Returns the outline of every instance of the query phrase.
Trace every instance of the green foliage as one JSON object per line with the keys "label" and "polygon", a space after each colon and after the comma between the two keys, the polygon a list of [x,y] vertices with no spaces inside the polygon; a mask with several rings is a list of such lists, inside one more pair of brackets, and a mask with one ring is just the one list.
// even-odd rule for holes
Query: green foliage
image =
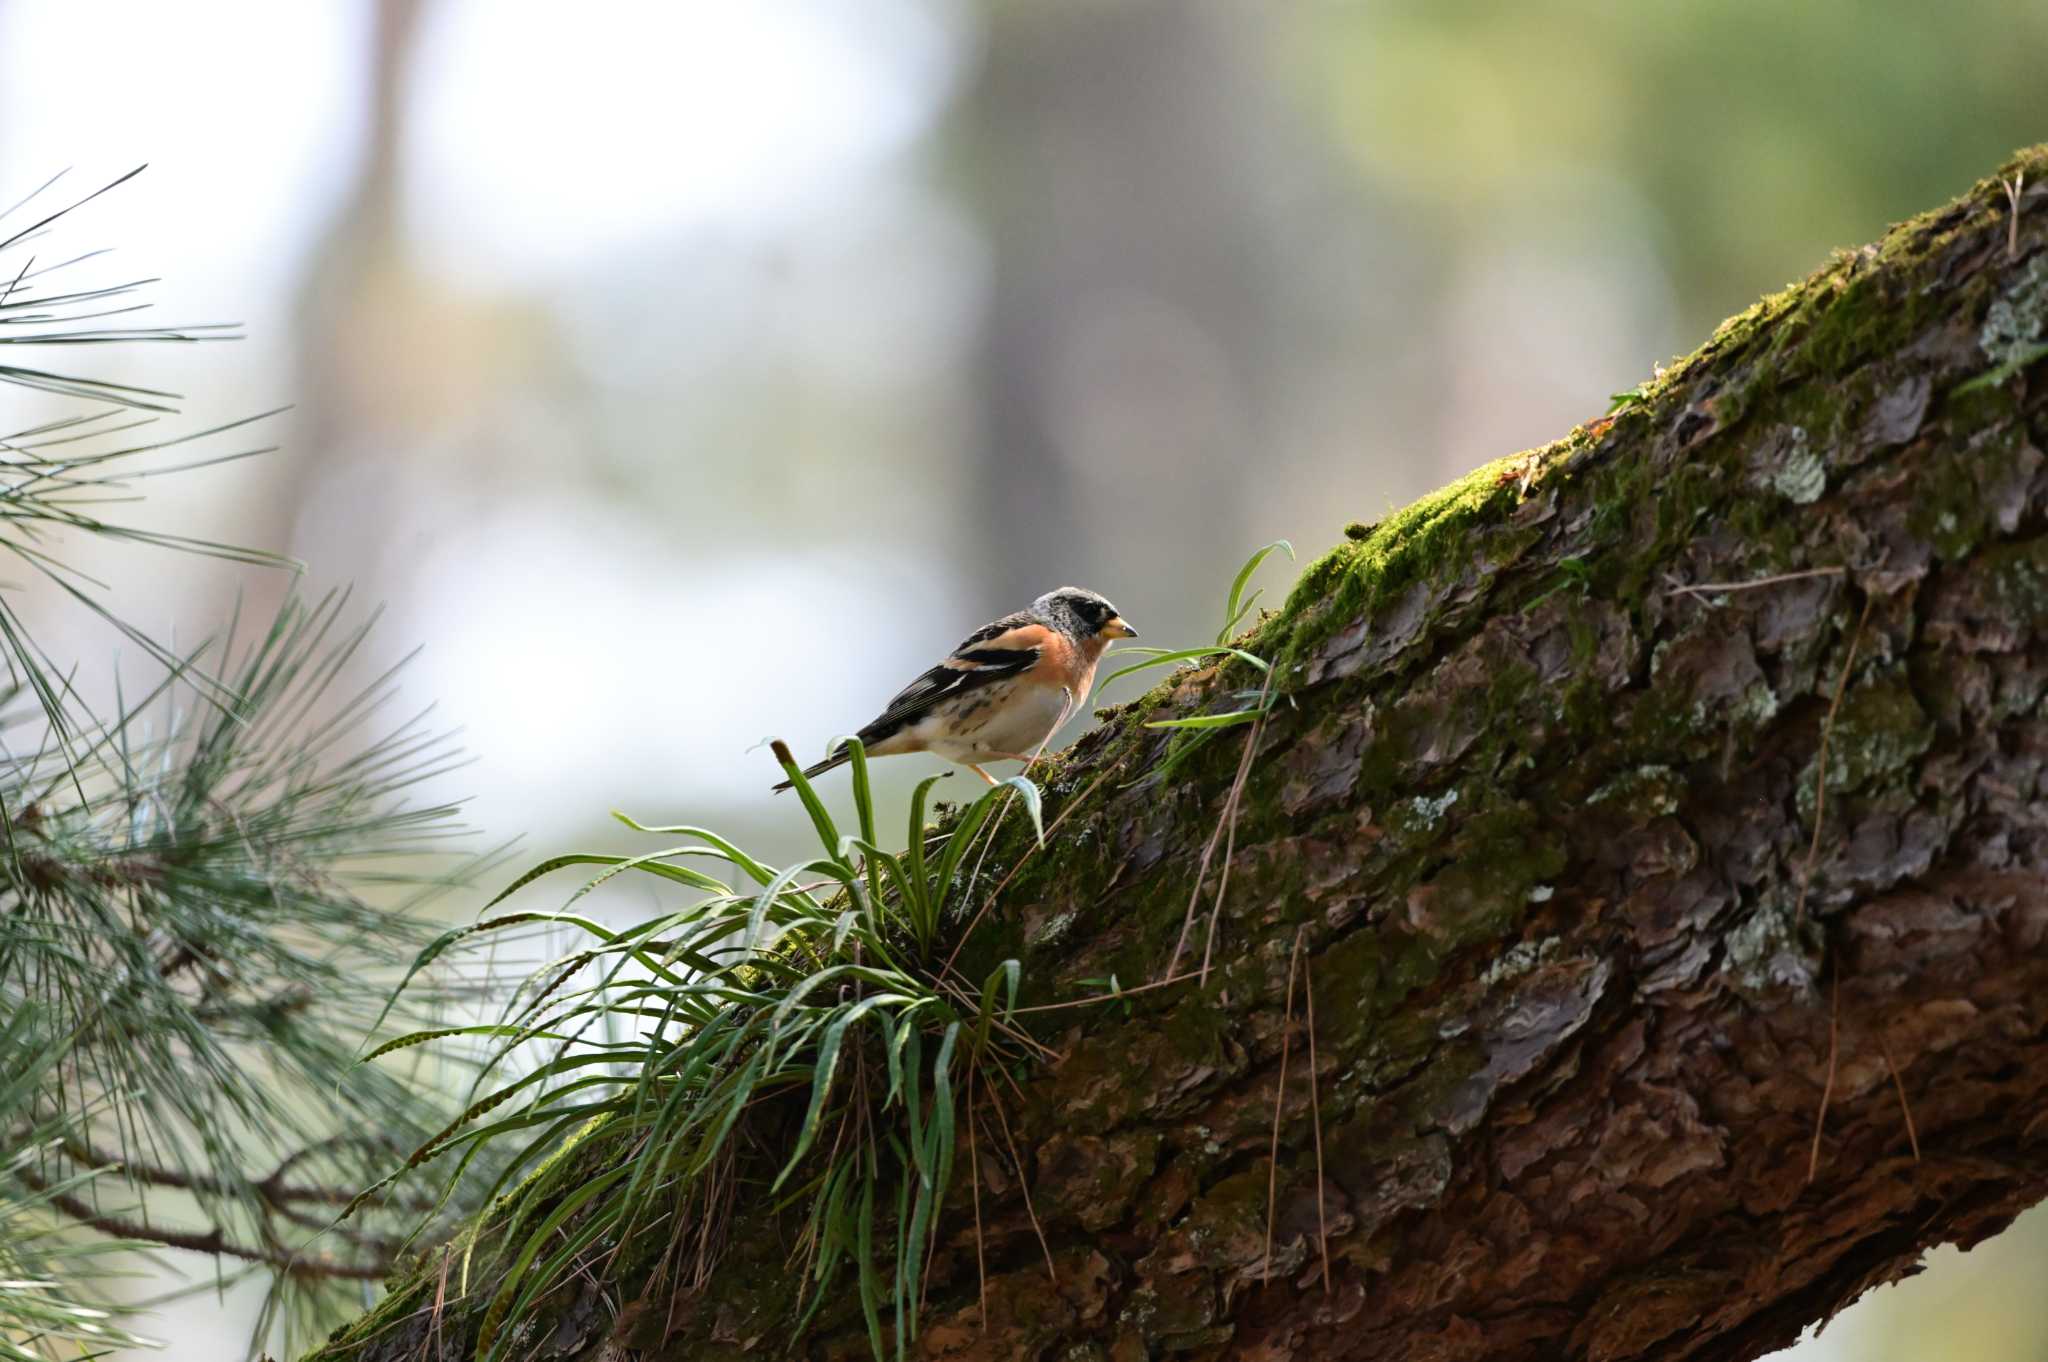
{"label": "green foliage", "polygon": [[[922,1274],[976,1072],[1023,1059],[1030,1043],[1009,1025],[1021,971],[1008,959],[976,987],[941,964],[942,926],[965,900],[969,852],[1000,810],[1019,803],[1042,836],[1038,789],[1021,775],[990,788],[935,838],[925,824],[933,776],[913,792],[902,851],[881,847],[863,744],[849,738],[856,832],[844,832],[784,745],[774,748],[810,819],[821,854],[777,869],[702,827],[629,828],[674,841],[634,856],[579,854],[551,858],[510,884],[491,906],[541,877],[575,864],[600,868],[557,913],[513,913],[444,935],[420,954],[422,969],[458,943],[541,922],[583,938],[579,949],[535,972],[523,996],[494,1024],[417,1032],[385,1044],[368,1059],[454,1036],[480,1038],[489,1046],[475,1101],[412,1156],[408,1168],[453,1154],[446,1186],[461,1186],[475,1157],[499,1142],[515,1148],[490,1184],[493,1210],[473,1226],[462,1249],[465,1264],[488,1243],[504,1263],[476,1342],[480,1357],[507,1357],[530,1306],[596,1256],[650,1236],[712,1235],[738,1187],[804,1207],[801,1331],[850,1266],[875,1356],[886,1356],[883,1321],[890,1320],[899,1356],[915,1336]],[[618,930],[566,910],[595,888],[628,871],[701,893],[697,901]],[[593,1174],[574,1153],[592,1144],[633,1153]],[[703,868],[708,863],[752,887],[737,891]],[[698,1261],[715,1256],[716,1244],[699,1241]]]}
{"label": "green foliage", "polygon": [[[190,445],[263,419],[258,416],[186,434],[160,438],[126,438],[154,425],[176,394],[26,364],[0,363],[0,382],[82,403],[0,433],[0,551],[12,556],[59,593],[96,615],[161,665],[176,670],[183,660],[117,615],[98,594],[99,584],[65,563],[51,547],[51,537],[68,530],[147,546],[172,548],[254,565],[289,568],[290,560],[252,549],[161,533],[104,519],[94,512],[104,504],[134,500],[128,484],[270,452],[265,448],[242,449],[166,464],[156,458],[163,450]],[[141,173],[139,169],[63,207],[32,218],[0,239],[0,348],[90,347],[138,342],[185,343],[235,338],[232,326],[142,327],[103,324],[142,309],[146,304],[130,301],[150,280],[86,287],[51,287],[48,277],[99,253],[41,264],[34,247],[60,219]],[[10,674],[32,691],[53,734],[61,744],[71,737],[75,696],[35,643],[6,593],[0,593],[0,647]],[[57,183],[55,179],[0,215],[0,225],[26,210]]]}
{"label": "green foliage", "polygon": [[[234,619],[218,638],[173,652],[123,620],[98,584],[64,560],[82,538],[206,554],[253,566],[290,567],[276,555],[152,532],[102,515],[136,483],[262,452],[166,453],[247,424],[239,422],[181,435],[139,434],[171,410],[174,395],[24,361],[0,366],[21,407],[0,424],[0,544],[44,598],[86,608],[143,651],[140,694],[134,669],[92,687],[45,654],[20,616],[21,586],[0,590],[0,936],[0,1310],[0,1337],[36,1356],[109,1347],[122,1337],[89,1314],[82,1272],[125,1241],[213,1253],[223,1277],[269,1273],[274,1287],[256,1339],[294,1349],[359,1305],[361,1285],[388,1272],[401,1223],[397,1213],[329,1234],[338,1206],[401,1149],[448,1119],[437,1072],[363,1073],[353,1060],[400,972],[430,935],[412,910],[454,877],[452,808],[413,804],[412,786],[447,769],[453,752],[417,721],[388,721],[393,677],[351,684],[368,626],[350,627],[340,594],[312,603],[289,596],[273,619],[251,631]],[[131,327],[140,282],[64,286],[85,259],[47,255],[48,233],[91,195],[50,213],[19,204],[0,219],[23,224],[0,236],[0,344],[18,349],[223,339],[226,328]],[[436,1018],[449,993],[419,988],[394,1024],[415,1028]],[[60,1267],[81,1289],[64,1305]]]}
{"label": "green foliage", "polygon": [[[1266,544],[1249,557],[1232,581],[1227,600],[1224,623],[1213,646],[1174,650],[1146,647],[1126,649],[1143,659],[1112,673],[1101,683],[1104,688],[1123,677],[1162,667],[1227,658],[1242,662],[1270,678],[1270,665],[1265,659],[1228,643],[1263,591],[1262,587],[1246,598],[1243,591],[1264,561],[1276,550],[1284,550],[1292,561],[1295,553],[1286,539]],[[1224,712],[1148,722],[1146,727],[1163,729],[1212,730],[1248,723],[1268,712],[1275,700],[1269,684],[1262,683],[1258,688],[1233,693],[1242,707]]]}
{"label": "green foliage", "polygon": [[[63,1180],[80,1168],[116,1162],[132,1196],[151,1186],[175,1189],[197,1202],[196,1226],[223,1229],[246,1262],[285,1269],[329,1218],[312,1210],[362,1183],[399,1147],[445,1118],[430,1088],[394,1074],[360,1072],[352,1059],[400,967],[428,934],[407,903],[442,886],[406,866],[449,832],[449,808],[406,806],[404,790],[443,768],[449,754],[436,739],[407,724],[366,742],[359,733],[389,697],[388,686],[351,696],[334,685],[366,631],[339,629],[340,596],[313,606],[289,601],[265,634],[241,648],[232,632],[192,661],[219,655],[231,705],[214,704],[175,680],[100,728],[80,727],[69,765],[44,752],[0,766],[0,791],[10,812],[0,890],[11,902],[0,924],[0,995],[33,1003],[51,1031],[75,1038],[30,1109],[35,1119],[71,1114],[74,1139],[37,1155],[36,1176]],[[379,1276],[382,1230],[359,1233],[319,1256],[345,1275]],[[423,1021],[447,1001],[422,989],[413,1001]],[[371,900],[401,894],[396,909]]]}
{"label": "green foliage", "polygon": [[1260,548],[1248,558],[1234,578],[1227,597],[1223,625],[1213,646],[1174,650],[1145,647],[1124,650],[1142,659],[1112,673],[1100,683],[1104,689],[1121,678],[1165,666],[1172,667],[1221,659],[1243,663],[1259,674],[1260,684],[1224,693],[1234,707],[1213,713],[1145,722],[1145,728],[1185,731],[1189,739],[1173,748],[1161,770],[1162,775],[1169,774],[1219,731],[1255,721],[1269,713],[1282,697],[1274,691],[1271,665],[1267,659],[1229,643],[1264,589],[1245,597],[1244,590],[1261,565],[1276,550],[1284,550],[1292,562],[1295,554],[1289,541],[1279,539]]}
{"label": "green foliage", "polygon": [[0,1153],[0,1362],[38,1362],[59,1347],[70,1357],[96,1357],[115,1347],[148,1346],[149,1342],[115,1324],[115,1313],[101,1303],[99,1262],[113,1246],[105,1241],[81,1241],[64,1233],[56,1202],[78,1196],[101,1172],[88,1168],[57,1181],[43,1181],[34,1172],[40,1155],[65,1143],[70,1127],[62,1118],[35,1115],[43,1091],[55,1080],[70,1045],[64,1039],[49,1039],[34,1010],[21,1006],[0,1020],[0,1124],[10,1131],[9,1144]]}
{"label": "green foliage", "polygon": [[1227,601],[1225,623],[1215,639],[1218,645],[1226,644],[1235,633],[1244,618],[1254,607],[1264,588],[1256,590],[1247,598],[1244,594],[1244,589],[1266,558],[1276,550],[1284,550],[1290,561],[1298,561],[1290,542],[1283,539],[1274,541],[1257,550],[1243,565],[1232,583]]}

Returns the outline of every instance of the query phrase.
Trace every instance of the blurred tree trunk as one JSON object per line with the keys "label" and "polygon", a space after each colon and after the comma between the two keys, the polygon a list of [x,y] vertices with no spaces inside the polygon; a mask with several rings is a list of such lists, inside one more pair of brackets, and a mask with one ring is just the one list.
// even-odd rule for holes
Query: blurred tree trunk
{"label": "blurred tree trunk", "polygon": [[351,420],[349,408],[373,397],[344,365],[345,348],[335,337],[364,328],[380,299],[383,276],[401,269],[399,170],[407,118],[406,83],[427,0],[377,0],[373,7],[365,90],[367,109],[354,183],[340,203],[313,257],[313,269],[304,284],[299,305],[303,328],[300,386],[315,393],[311,408],[301,413],[308,435],[321,444],[331,444]]}
{"label": "blurred tree trunk", "polygon": [[[368,450],[346,448],[348,431],[388,427],[395,418],[373,419],[365,415],[398,405],[390,369],[408,351],[403,339],[410,315],[399,303],[406,295],[404,246],[401,237],[399,175],[407,117],[406,83],[428,0],[374,0],[365,77],[365,116],[354,181],[310,255],[311,265],[297,300],[298,364],[293,443],[298,455],[283,462],[291,481],[272,501],[286,521],[279,533],[258,541],[293,544],[295,526],[313,507],[321,469],[353,466]],[[356,537],[381,534],[382,517],[363,513],[349,529]],[[374,435],[364,443],[381,453],[381,442]]]}
{"label": "blurred tree trunk", "polygon": [[[1215,973],[1107,1005],[1031,1015],[1064,1059],[1027,1080],[1011,1115],[1022,1162],[984,1141],[978,1235],[964,1185],[943,1231],[917,1356],[968,1358],[1748,1359],[1779,1347],[1941,1242],[1975,1243],[2048,1194],[2048,717],[2048,383],[2048,149],[2028,153],[2017,228],[1995,181],[1740,316],[1618,414],[1448,488],[1310,567],[1285,610],[1256,634],[1285,700],[1268,724],[1224,730],[1164,775],[1174,737],[1139,720],[1234,704],[1244,676],[1190,675],[1087,738],[1050,773],[1048,817],[1086,800],[1017,877],[966,950],[969,977],[1018,954],[1035,1004],[1161,976],[1205,864],[1192,959],[1216,910]],[[524,1335],[539,1356],[667,1359],[788,1356],[789,1242],[766,1205],[743,1205],[707,1289],[650,1285],[644,1246],[606,1259],[550,1296]],[[331,1362],[466,1355],[490,1282],[458,1290],[439,1251],[322,1355]],[[1206,857],[1248,742],[1251,756],[1225,892]],[[854,1307],[830,1311],[804,1355],[855,1358],[867,1347]]]}
{"label": "blurred tree trunk", "polygon": [[1248,77],[1260,54],[1225,6],[1148,0],[1122,5],[989,5],[975,80],[963,103],[960,172],[992,246],[991,290],[976,371],[981,431],[972,533],[991,599],[1026,599],[1070,578],[1105,583],[1135,574],[1113,558],[1120,550],[1180,558],[1164,570],[1200,571],[1212,545],[1240,542],[1243,526],[1219,512],[1253,471],[1246,453],[1268,443],[1264,409],[1275,359],[1265,263],[1275,246],[1262,192],[1289,160],[1258,82]]}

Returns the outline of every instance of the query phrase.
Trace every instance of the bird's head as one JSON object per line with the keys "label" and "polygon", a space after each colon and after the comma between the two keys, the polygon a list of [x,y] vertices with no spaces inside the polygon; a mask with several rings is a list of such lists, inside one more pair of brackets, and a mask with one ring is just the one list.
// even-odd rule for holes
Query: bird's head
{"label": "bird's head", "polygon": [[1077,587],[1063,587],[1037,598],[1033,605],[1034,613],[1079,639],[1107,641],[1119,638],[1135,638],[1138,632],[1123,620],[1115,606],[1099,593]]}

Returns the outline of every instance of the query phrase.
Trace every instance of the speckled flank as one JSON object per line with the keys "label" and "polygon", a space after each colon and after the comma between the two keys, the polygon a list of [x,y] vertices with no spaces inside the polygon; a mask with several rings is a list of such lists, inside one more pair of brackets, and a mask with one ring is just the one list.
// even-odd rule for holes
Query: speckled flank
{"label": "speckled flank", "polygon": [[1066,693],[1035,684],[1020,687],[1013,683],[999,683],[965,698],[956,709],[946,714],[947,735],[928,739],[930,750],[955,760],[980,760],[1030,754],[1049,739],[1069,710]]}

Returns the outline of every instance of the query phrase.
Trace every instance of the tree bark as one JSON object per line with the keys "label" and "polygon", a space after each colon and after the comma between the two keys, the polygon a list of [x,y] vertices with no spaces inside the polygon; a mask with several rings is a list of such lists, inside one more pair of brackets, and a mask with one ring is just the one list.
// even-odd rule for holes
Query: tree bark
{"label": "tree bark", "polygon": [[[1193,910],[1192,964],[1215,914],[1214,973],[1098,1006],[1026,1014],[1062,1059],[1028,1079],[1009,1108],[1022,1168],[1001,1141],[981,1142],[978,1237],[963,1160],[915,1356],[973,1359],[1748,1359],[1779,1347],[1943,1242],[1977,1243],[2048,1193],[2048,720],[2048,382],[2048,147],[2005,168],[2026,180],[2016,206],[1995,179],[1734,319],[1610,418],[1467,477],[1318,561],[1246,646],[1276,660],[1272,720],[1219,733],[1161,773],[1187,738],[1143,721],[1240,705],[1248,669],[1191,673],[1114,716],[1049,769],[1047,819],[1073,811],[1041,854],[1013,836],[990,859],[1013,878],[963,952],[969,978],[1018,955],[1033,1005],[1162,977],[1248,742],[1253,744],[1230,854],[1219,847]],[[537,1357],[860,1357],[867,1345],[855,1310],[790,1343],[788,1233],[763,1206],[743,1206],[709,1286],[693,1292],[649,1278],[645,1253],[558,1290],[526,1334]],[[333,1362],[464,1354],[489,1284],[457,1292],[435,1254],[321,1355]]]}

